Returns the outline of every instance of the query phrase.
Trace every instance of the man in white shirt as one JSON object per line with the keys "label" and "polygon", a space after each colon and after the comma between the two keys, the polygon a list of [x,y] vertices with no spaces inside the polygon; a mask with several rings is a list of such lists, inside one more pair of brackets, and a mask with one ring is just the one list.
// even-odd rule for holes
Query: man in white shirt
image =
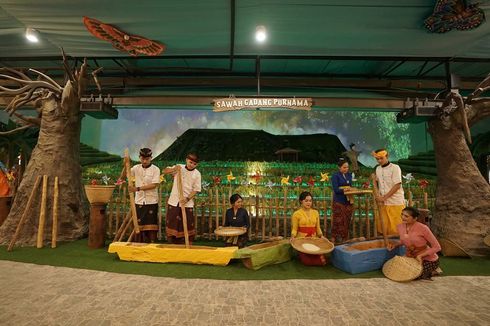
{"label": "man in white shirt", "polygon": [[[383,218],[384,226],[386,231],[386,235],[398,235],[397,226],[398,224],[402,223],[401,215],[402,211],[405,207],[405,203],[404,192],[402,186],[402,179],[401,170],[399,166],[388,161],[389,153],[384,149],[380,149],[371,153],[378,163],[376,170],[376,178],[378,185],[379,193],[376,199],[377,200],[381,218]],[[378,233],[384,234],[380,221],[376,221],[377,229]]]}
{"label": "man in white shirt", "polygon": [[[178,164],[174,166],[165,168],[163,174],[172,174],[174,179],[172,189],[168,201],[166,217],[166,235],[168,243],[179,244],[183,244],[185,240],[181,207],[185,207],[187,222],[187,228],[190,244],[192,242],[196,233],[194,222],[194,216],[193,212],[194,202],[194,198],[201,190],[201,174],[196,168],[199,161],[197,154],[193,153],[189,153],[186,158],[186,165]],[[177,170],[180,170],[182,179],[182,187],[183,197],[181,200],[177,184]]]}
{"label": "man in white shirt", "polygon": [[157,188],[160,182],[160,169],[151,163],[152,157],[152,151],[148,148],[142,148],[139,153],[139,157],[141,164],[134,165],[131,169],[131,176],[135,178],[135,186],[128,186],[129,191],[135,192],[135,200],[137,217],[140,228],[140,233],[135,235],[135,242],[155,242],[158,230],[158,197]]}

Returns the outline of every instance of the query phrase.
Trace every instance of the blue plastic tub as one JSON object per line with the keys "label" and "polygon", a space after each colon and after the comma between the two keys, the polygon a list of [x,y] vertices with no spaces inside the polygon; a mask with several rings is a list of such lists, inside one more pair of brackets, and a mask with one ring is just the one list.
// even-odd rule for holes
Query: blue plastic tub
{"label": "blue plastic tub", "polygon": [[[390,251],[383,247],[383,240],[373,240],[371,241],[366,241],[359,243],[346,244],[334,247],[331,257],[331,261],[332,265],[341,270],[353,274],[357,274],[371,271],[381,269],[384,263],[396,255],[404,255],[405,251],[403,247],[398,247],[397,249]],[[375,248],[360,250],[355,247],[360,245],[365,246],[371,246]],[[394,242],[399,240],[390,240]]]}

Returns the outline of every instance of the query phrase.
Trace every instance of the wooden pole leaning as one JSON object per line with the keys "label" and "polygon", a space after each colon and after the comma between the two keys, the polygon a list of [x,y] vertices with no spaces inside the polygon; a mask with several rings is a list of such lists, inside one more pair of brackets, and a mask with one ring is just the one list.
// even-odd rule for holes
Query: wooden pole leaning
{"label": "wooden pole leaning", "polygon": [[46,218],[47,193],[48,181],[48,176],[44,174],[43,179],[42,191],[41,202],[41,207],[40,209],[39,220],[37,238],[37,242],[36,246],[37,248],[41,248],[43,247],[44,235],[44,230]]}
{"label": "wooden pole leaning", "polygon": [[158,220],[158,227],[157,238],[158,240],[162,240],[162,211],[161,213],[162,207],[162,202],[161,204],[162,197],[161,184],[159,184],[157,188],[158,194],[158,216],[157,214]]}
{"label": "wooden pole leaning", "polygon": [[[187,217],[185,207],[186,206],[182,206],[180,202],[179,205],[181,208],[183,224],[185,243],[186,248],[188,249],[190,248],[188,231],[187,222]],[[181,172],[181,168],[178,164],[177,167],[177,184],[179,195],[179,201],[180,201],[184,198]]]}
{"label": "wooden pole leaning", "polygon": [[59,190],[59,179],[56,175],[54,182],[54,196],[53,200],[52,221],[52,231],[51,244],[51,248],[56,248],[57,246],[57,242],[58,220],[58,212]]}
{"label": "wooden pole leaning", "polygon": [[20,219],[13,237],[7,249],[7,251],[11,251],[23,226],[27,217],[27,214],[32,204],[33,199],[37,189],[40,183],[41,177],[37,176],[35,183],[33,187],[27,203],[23,214]]}
{"label": "wooden pole leaning", "polygon": [[[130,209],[132,217],[133,224],[134,230],[136,234],[139,234],[140,232],[139,226],[137,218],[134,193],[130,191],[128,191],[130,200]],[[125,166],[126,174],[128,181],[128,186],[134,186],[134,183],[131,176],[131,170],[129,154],[129,150],[127,148],[125,151]]]}
{"label": "wooden pole leaning", "polygon": [[376,177],[373,173],[372,177],[373,185],[373,211],[375,219],[376,220],[380,221],[383,234],[383,239],[385,247],[387,247],[388,243],[387,236],[387,231],[385,227],[384,220],[383,216],[381,215],[380,208],[378,208],[384,204],[378,204],[377,200],[376,200],[379,194],[379,192]]}
{"label": "wooden pole leaning", "polygon": [[126,216],[123,221],[114,239],[114,241],[119,241],[119,242],[123,241],[123,239],[128,229],[131,224],[131,212],[127,212]]}

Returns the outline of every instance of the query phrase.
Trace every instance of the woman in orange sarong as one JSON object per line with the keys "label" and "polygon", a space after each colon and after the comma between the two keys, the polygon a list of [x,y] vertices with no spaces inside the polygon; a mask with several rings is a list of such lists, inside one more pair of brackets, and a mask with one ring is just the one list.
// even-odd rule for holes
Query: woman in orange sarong
{"label": "woman in orange sarong", "polygon": [[[301,208],[294,212],[292,218],[292,227],[291,236],[292,238],[301,237],[322,237],[322,232],[320,226],[320,219],[318,211],[312,208],[312,197],[311,193],[305,191],[300,194],[299,199],[301,206]],[[299,252],[298,256],[303,265],[320,266],[326,265],[327,261],[324,255],[317,255],[307,254]]]}

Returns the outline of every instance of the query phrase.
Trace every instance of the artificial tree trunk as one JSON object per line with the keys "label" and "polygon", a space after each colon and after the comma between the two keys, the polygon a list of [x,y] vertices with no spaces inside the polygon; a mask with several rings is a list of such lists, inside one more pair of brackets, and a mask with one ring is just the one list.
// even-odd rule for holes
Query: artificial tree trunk
{"label": "artificial tree trunk", "polygon": [[19,235],[16,244],[27,245],[34,245],[36,241],[39,219],[41,195],[41,185],[36,189],[32,207],[25,207],[37,178],[47,174],[49,180],[48,184],[45,231],[44,241],[48,242],[51,238],[54,179],[57,175],[59,180],[58,229],[58,240],[64,241],[77,239],[87,234],[88,230],[89,207],[82,184],[79,148],[81,123],[80,98],[86,83],[85,74],[86,64],[84,63],[78,74],[70,75],[70,79],[63,88],[50,79],[51,87],[37,87],[43,90],[36,99],[41,110],[40,128],[38,142],[32,153],[31,157],[16,195],[9,215],[0,229],[0,243],[6,244],[11,241],[24,210],[28,209],[28,218]]}
{"label": "artificial tree trunk", "polygon": [[489,231],[490,225],[490,186],[481,174],[471,154],[462,131],[454,125],[447,130],[439,120],[435,120],[430,123],[430,129],[434,145],[438,176],[437,183],[435,209],[432,227],[438,236],[452,240],[474,255],[484,254],[489,249],[483,244],[483,239]]}
{"label": "artificial tree trunk", "polygon": [[460,245],[471,254],[476,255],[488,254],[490,250],[483,242],[484,237],[490,232],[490,186],[479,171],[467,143],[471,141],[470,127],[476,123],[490,116],[490,98],[480,97],[483,92],[490,90],[490,74],[468,97],[463,98],[458,91],[452,90],[447,96],[442,106],[438,112],[438,117],[429,122],[429,131],[433,140],[438,174],[434,217],[432,225],[437,236],[446,238]]}

